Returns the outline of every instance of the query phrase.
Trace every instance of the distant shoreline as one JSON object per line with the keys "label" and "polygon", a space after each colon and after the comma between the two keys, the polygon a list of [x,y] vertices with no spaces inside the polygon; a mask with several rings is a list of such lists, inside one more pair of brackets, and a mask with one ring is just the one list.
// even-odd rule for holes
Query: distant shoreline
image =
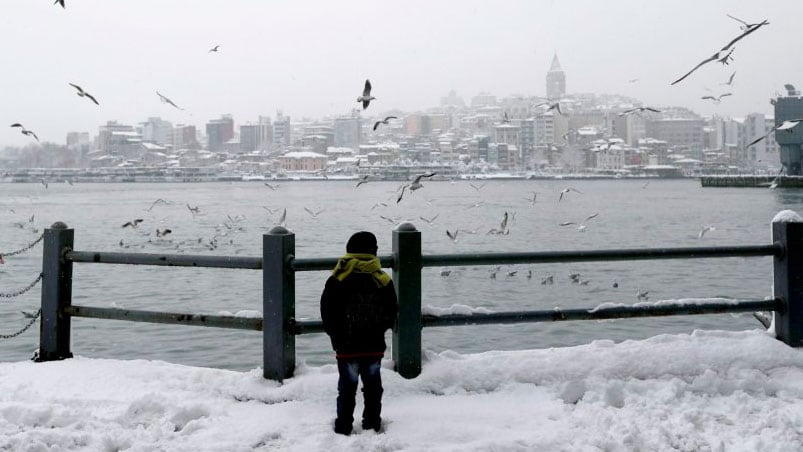
{"label": "distant shoreline", "polygon": [[[202,182],[264,182],[317,181],[355,181],[368,174],[371,181],[406,181],[411,179],[407,174],[384,174],[380,171],[375,173],[347,174],[331,174],[312,173],[296,174],[288,173],[264,175],[228,173],[203,168],[157,169],[146,169],[140,168],[128,170],[122,169],[54,169],[37,168],[21,170],[7,171],[0,178],[0,182],[11,183],[181,183]],[[583,173],[558,174],[535,172],[494,172],[490,173],[445,174],[431,178],[434,181],[535,180],[618,180],[677,179],[697,179],[701,175],[684,175],[679,172],[663,173],[609,174]],[[415,174],[422,169],[411,168],[408,174]]]}

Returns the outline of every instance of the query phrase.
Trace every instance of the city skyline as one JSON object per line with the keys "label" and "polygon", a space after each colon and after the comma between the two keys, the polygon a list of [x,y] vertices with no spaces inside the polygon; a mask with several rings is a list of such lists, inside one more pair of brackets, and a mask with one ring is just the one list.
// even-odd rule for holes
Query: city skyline
{"label": "city skyline", "polygon": [[[497,5],[474,1],[456,6],[418,2],[402,5],[379,5],[367,2],[254,4],[250,2],[141,2],[125,5],[90,0],[59,8],[45,1],[7,4],[0,20],[0,34],[9,45],[3,54],[6,90],[0,95],[5,123],[21,122],[45,141],[62,143],[70,130],[94,132],[109,119],[135,125],[150,117],[199,126],[227,112],[244,123],[280,109],[293,118],[349,115],[366,77],[372,80],[376,99],[363,116],[378,116],[389,110],[418,111],[435,106],[452,88],[467,101],[483,91],[501,98],[515,95],[546,96],[544,78],[556,53],[565,72],[567,93],[620,94],[638,99],[648,106],[684,106],[704,115],[743,117],[752,112],[773,114],[769,99],[797,74],[803,73],[803,63],[791,58],[780,59],[782,45],[802,32],[794,26],[795,11],[803,12],[803,5],[777,1],[775,9],[746,2],[673,3],[672,7],[628,2],[513,2]],[[739,43],[729,66],[707,65],[675,87],[669,83],[738,33],[740,25],[725,14],[755,22],[766,18],[771,24]],[[26,146],[32,140],[7,126],[0,127],[0,146]],[[99,106],[78,97],[68,83],[78,84],[97,98]],[[735,93],[718,104],[699,98],[726,90]],[[180,110],[158,100],[157,90],[186,110]],[[733,86],[720,86],[736,71]],[[219,52],[207,51],[218,44]]]}

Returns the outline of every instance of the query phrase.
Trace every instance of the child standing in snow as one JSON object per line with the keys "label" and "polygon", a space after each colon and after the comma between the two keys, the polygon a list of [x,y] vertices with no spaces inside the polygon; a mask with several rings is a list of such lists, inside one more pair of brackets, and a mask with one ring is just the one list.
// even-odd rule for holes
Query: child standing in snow
{"label": "child standing in snow", "polygon": [[336,355],[339,373],[337,407],[337,416],[334,426],[335,433],[348,435],[352,432],[358,376],[363,382],[364,408],[362,416],[362,429],[381,431],[381,400],[383,391],[380,374],[380,363],[386,349],[385,332],[394,326],[397,309],[397,299],[393,283],[389,275],[383,272],[378,258],[376,237],[371,232],[361,231],[352,235],[346,246],[347,253],[339,260],[327,281],[321,297],[320,308],[324,329],[329,336]]}

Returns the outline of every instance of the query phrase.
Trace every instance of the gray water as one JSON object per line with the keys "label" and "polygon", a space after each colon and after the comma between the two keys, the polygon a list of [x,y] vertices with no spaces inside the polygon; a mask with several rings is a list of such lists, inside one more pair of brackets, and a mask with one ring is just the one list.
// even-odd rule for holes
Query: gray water
{"label": "gray water", "polygon": [[[350,234],[363,229],[377,233],[381,255],[390,253],[393,223],[411,221],[422,231],[423,253],[504,252],[656,247],[754,245],[770,243],[770,221],[780,209],[803,210],[803,191],[735,188],[702,188],[697,180],[570,180],[530,181],[489,181],[478,191],[467,182],[429,182],[396,204],[397,182],[371,182],[356,188],[353,181],[284,181],[273,191],[260,182],[175,184],[28,184],[0,184],[0,254],[24,247],[55,221],[62,221],[75,230],[75,249],[83,251],[114,251],[261,256],[261,236],[276,224],[283,208],[287,208],[286,227],[296,234],[296,254],[298,258],[339,257]],[[457,304],[502,311],[596,306],[603,302],[635,303],[637,289],[649,291],[650,300],[720,297],[759,299],[771,295],[771,261],[770,257],[504,266],[492,280],[489,266],[452,267],[450,276],[440,276],[440,268],[423,269],[423,305],[444,308]],[[87,264],[74,265],[73,303],[77,305],[199,313],[261,311],[261,275],[260,271]],[[76,318],[72,322],[72,352],[92,358],[157,359],[178,363],[243,370],[261,366],[261,332]],[[577,345],[597,339],[625,340],[704,329],[751,329],[760,326],[748,313],[618,320],[424,328],[423,348],[434,351],[452,350],[463,353]],[[0,269],[0,293],[12,292],[32,282],[41,269],[41,243],[26,253],[8,257]],[[40,285],[20,297],[0,299],[0,335],[14,332],[26,323],[22,311],[35,311],[39,305]],[[319,319],[318,299],[328,272],[297,273],[297,317]],[[316,365],[333,360],[326,336],[317,334],[297,337],[298,361]],[[0,361],[27,360],[38,346],[37,326],[17,338],[0,340]],[[487,230],[499,227],[505,211],[514,214],[508,235],[486,235]],[[563,221],[580,221],[598,211],[582,233],[574,226],[558,226]],[[568,274],[580,273],[588,285],[573,284]],[[144,219],[137,229],[120,227],[134,218]],[[558,202],[560,191],[570,185],[583,193],[569,192]],[[172,234],[157,239],[155,229],[171,228]],[[444,232],[462,228],[455,243]],[[217,233],[218,248],[211,250],[205,245]],[[715,226],[699,240],[697,235],[703,226]],[[541,285],[541,279],[553,274],[554,285]],[[193,215],[185,205],[198,206],[201,213]],[[419,219],[438,216],[432,226]],[[304,210],[323,211],[314,218]]]}

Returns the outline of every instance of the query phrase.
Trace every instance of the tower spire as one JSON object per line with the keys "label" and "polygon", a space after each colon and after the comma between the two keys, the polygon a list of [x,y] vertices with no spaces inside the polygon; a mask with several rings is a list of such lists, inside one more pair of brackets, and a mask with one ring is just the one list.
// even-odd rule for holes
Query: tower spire
{"label": "tower spire", "polygon": [[562,68],[561,67],[556,53],[555,52],[549,71],[552,72],[562,72]]}

